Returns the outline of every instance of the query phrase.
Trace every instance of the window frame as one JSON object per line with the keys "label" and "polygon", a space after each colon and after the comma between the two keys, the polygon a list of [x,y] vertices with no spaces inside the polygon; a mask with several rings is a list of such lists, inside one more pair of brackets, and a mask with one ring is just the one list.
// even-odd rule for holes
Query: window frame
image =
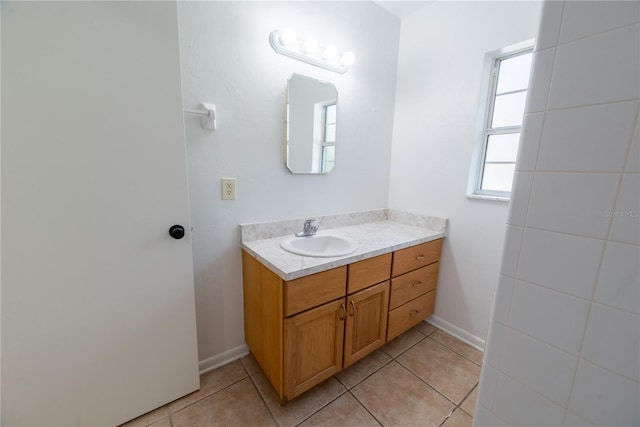
{"label": "window frame", "polygon": [[[493,119],[499,72],[501,61],[529,53],[534,53],[534,38],[526,41],[491,52],[486,53],[480,98],[480,106],[478,113],[475,142],[467,191],[467,197],[474,198],[509,202],[511,191],[484,190],[481,188],[485,165],[488,164],[485,160],[488,146],[489,136],[494,135],[500,135],[522,133],[522,125],[497,127],[491,127]],[[516,90],[505,94],[523,92],[523,90]],[[511,164],[511,162],[491,162],[492,164],[505,163]],[[529,85],[526,90],[530,89]],[[531,78],[530,74],[529,83]]]}

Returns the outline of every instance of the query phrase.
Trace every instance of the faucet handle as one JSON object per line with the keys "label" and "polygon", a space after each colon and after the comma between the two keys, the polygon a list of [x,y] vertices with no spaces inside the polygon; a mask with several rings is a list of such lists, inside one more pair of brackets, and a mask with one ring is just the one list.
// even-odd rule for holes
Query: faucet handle
{"label": "faucet handle", "polygon": [[319,222],[315,219],[310,219],[306,220],[303,227],[303,231],[295,234],[298,237],[304,237],[311,236],[315,234],[319,227]]}
{"label": "faucet handle", "polygon": [[309,219],[305,221],[304,226],[304,230],[312,229],[317,230],[319,227],[318,221],[315,219]]}

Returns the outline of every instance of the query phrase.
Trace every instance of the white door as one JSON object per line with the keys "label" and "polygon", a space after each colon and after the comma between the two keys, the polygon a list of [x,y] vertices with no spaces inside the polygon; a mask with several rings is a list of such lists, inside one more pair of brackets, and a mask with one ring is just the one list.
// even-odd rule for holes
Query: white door
{"label": "white door", "polygon": [[[173,2],[2,2],[2,230],[2,425],[83,426],[117,425],[199,388],[190,229],[176,6]],[[186,228],[186,236],[178,241],[167,233],[174,223]]]}

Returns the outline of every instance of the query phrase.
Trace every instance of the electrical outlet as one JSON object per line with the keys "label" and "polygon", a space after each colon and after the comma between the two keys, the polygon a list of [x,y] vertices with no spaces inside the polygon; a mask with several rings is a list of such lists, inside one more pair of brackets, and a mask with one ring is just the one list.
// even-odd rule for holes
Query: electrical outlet
{"label": "electrical outlet", "polygon": [[221,196],[222,200],[235,200],[236,196],[236,178],[224,178],[224,176],[221,180]]}

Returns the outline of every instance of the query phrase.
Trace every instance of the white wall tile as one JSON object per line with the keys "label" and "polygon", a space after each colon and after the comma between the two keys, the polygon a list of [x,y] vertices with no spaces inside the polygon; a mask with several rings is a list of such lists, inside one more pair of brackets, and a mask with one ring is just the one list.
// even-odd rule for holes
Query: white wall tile
{"label": "white wall tile", "polygon": [[609,241],[606,246],[605,252],[595,292],[594,300],[614,307],[640,314],[640,246],[636,245],[620,243]]}
{"label": "white wall tile", "polygon": [[532,69],[532,73],[529,84],[525,108],[525,112],[528,113],[543,111],[546,109],[552,77],[556,47],[539,51],[533,53]]}
{"label": "white wall tile", "polygon": [[562,25],[559,42],[562,43],[633,24],[638,22],[640,11],[640,3],[636,1],[568,1],[565,6]]}
{"label": "white wall tile", "polygon": [[593,303],[590,314],[581,354],[582,358],[636,381],[640,381],[640,316],[602,305]]}
{"label": "white wall tile", "polygon": [[640,425],[640,384],[611,372],[585,361],[581,360],[579,364],[570,404],[569,410],[595,424],[610,427],[627,427]]}
{"label": "white wall tile", "polygon": [[577,355],[579,351],[582,338],[586,327],[589,310],[589,302],[548,289],[520,281],[516,281],[509,323],[509,327],[525,333],[572,354]]}
{"label": "white wall tile", "polygon": [[552,111],[546,114],[543,133],[536,168],[537,170],[623,172],[631,138],[634,130],[638,107],[638,101],[625,102]]}
{"label": "white wall tile", "polygon": [[551,426],[556,427],[562,424],[564,416],[564,409],[517,382],[500,373],[496,391],[496,395],[493,412],[498,416],[513,426]]}
{"label": "white wall tile", "polygon": [[476,405],[473,418],[473,426],[478,427],[494,427],[492,420],[492,414],[489,410],[485,408],[480,405]]}
{"label": "white wall tile", "polygon": [[582,418],[568,411],[566,413],[564,425],[566,427],[579,427],[592,426],[595,425]]}
{"label": "white wall tile", "polygon": [[545,113],[531,113],[524,115],[523,121],[523,125],[517,157],[516,166],[516,171],[534,171],[535,169],[540,141],[543,129]]}
{"label": "white wall tile", "polygon": [[623,177],[619,194],[615,209],[612,213],[613,216],[609,239],[629,243],[640,244],[640,175],[636,174],[625,174]]}
{"label": "white wall tile", "polygon": [[496,416],[495,414],[492,414],[491,421],[492,422],[491,426],[494,427],[511,427],[510,424]]}
{"label": "white wall tile", "polygon": [[499,369],[503,351],[507,328],[501,324],[493,321],[491,321],[487,341],[487,348],[484,354],[484,360],[485,364],[488,364],[497,369]]}
{"label": "white wall tile", "polygon": [[600,240],[532,229],[525,229],[520,259],[516,277],[520,279],[574,295],[583,298],[590,299],[595,285],[598,268],[604,247],[604,241]]}
{"label": "white wall tile", "polygon": [[639,27],[636,25],[558,46],[548,104],[549,109],[554,109],[633,99],[637,98],[640,91],[640,71],[639,48],[640,38]]}
{"label": "white wall tile", "polygon": [[537,50],[542,50],[556,45],[558,41],[564,5],[564,1],[546,1],[543,5],[541,16],[541,21],[535,48]]}
{"label": "white wall tile", "polygon": [[527,217],[527,226],[605,239],[611,218],[605,214],[613,209],[617,187],[619,182],[619,175],[612,174],[564,173],[547,172],[549,173],[536,173],[532,189],[529,209]]}
{"label": "white wall tile", "polygon": [[533,172],[520,172],[516,171],[514,175],[513,186],[509,206],[509,213],[507,223],[516,226],[524,226],[529,202],[529,199],[533,182]]}
{"label": "white wall tile", "polygon": [[[477,404],[486,408],[491,409],[493,408],[493,404],[498,377],[498,371],[488,364],[484,363],[481,372],[478,399]],[[483,399],[479,399],[481,395]]]}
{"label": "white wall tile", "polygon": [[524,229],[520,227],[508,226],[506,228],[505,239],[503,247],[503,251],[500,269],[501,274],[511,276],[515,276],[517,268],[518,259],[520,252]]}
{"label": "white wall tile", "polygon": [[635,132],[632,140],[632,144],[629,153],[626,167],[625,171],[628,172],[640,173],[640,115],[636,122]]}
{"label": "white wall tile", "polygon": [[515,279],[509,276],[499,275],[498,282],[496,289],[496,294],[494,298],[492,313],[492,319],[505,325],[506,325],[508,321],[512,295],[514,289]]}
{"label": "white wall tile", "polygon": [[522,334],[512,329],[508,329],[506,338],[501,366],[502,371],[528,387],[542,394],[554,402],[562,406],[567,406],[578,358],[540,341]]}

